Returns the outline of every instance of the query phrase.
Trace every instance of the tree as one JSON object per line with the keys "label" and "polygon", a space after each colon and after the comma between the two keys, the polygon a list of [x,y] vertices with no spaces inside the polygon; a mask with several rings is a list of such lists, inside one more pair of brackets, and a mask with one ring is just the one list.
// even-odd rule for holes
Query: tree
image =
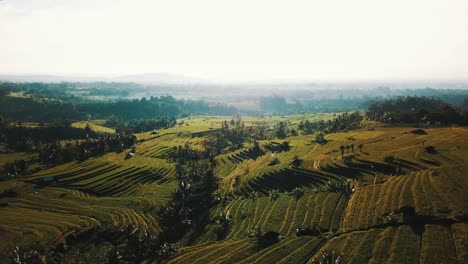
{"label": "tree", "polygon": [[277,127],[276,134],[278,138],[283,139],[287,137],[287,127],[286,122],[281,121],[278,125]]}
{"label": "tree", "polygon": [[342,158],[344,157],[344,153],[345,147],[342,145],[340,145],[340,147]]}
{"label": "tree", "polygon": [[289,151],[290,148],[289,141],[283,141],[281,145],[281,150],[284,151]]}
{"label": "tree", "polygon": [[295,168],[297,168],[301,166],[302,164],[302,162],[304,161],[297,156],[296,155],[291,163],[291,165]]}
{"label": "tree", "polygon": [[253,145],[254,143],[253,151],[256,153],[262,152],[261,151],[259,144],[257,140],[254,140],[254,141]]}
{"label": "tree", "polygon": [[291,128],[290,134],[291,132],[291,136],[298,136],[298,132],[293,128],[292,130]]}
{"label": "tree", "polygon": [[358,147],[360,152],[362,152],[363,144],[359,144]]}

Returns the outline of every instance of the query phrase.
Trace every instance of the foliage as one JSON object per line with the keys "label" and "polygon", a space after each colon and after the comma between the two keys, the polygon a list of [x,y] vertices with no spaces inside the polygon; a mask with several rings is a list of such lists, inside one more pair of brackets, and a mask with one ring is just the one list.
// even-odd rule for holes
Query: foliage
{"label": "foliage", "polygon": [[163,259],[166,259],[176,254],[178,250],[178,245],[175,243],[169,243],[165,242],[160,246],[159,250],[157,250],[156,254]]}
{"label": "foliage", "polygon": [[322,233],[320,229],[316,226],[312,226],[314,227],[297,228],[295,231],[296,236],[318,236],[322,235]]}
{"label": "foliage", "polygon": [[468,116],[465,111],[462,113],[453,106],[443,102],[439,99],[426,97],[406,96],[376,102],[370,105],[367,111],[367,115],[371,121],[372,120],[388,123],[414,123],[437,124],[468,124]]}
{"label": "foliage", "polygon": [[280,139],[283,139],[287,137],[287,123],[283,121],[282,121],[280,122],[279,122],[276,128],[276,137]]}
{"label": "foliage", "polygon": [[431,154],[437,154],[437,151],[435,147],[433,146],[428,146],[424,148],[424,151]]}
{"label": "foliage", "polygon": [[344,255],[340,253],[333,251],[324,251],[326,252],[321,252],[319,256],[314,262],[316,264],[339,264],[344,263]]}
{"label": "foliage", "polygon": [[215,200],[214,193],[217,188],[217,180],[214,174],[211,164],[206,160],[202,160],[196,161],[191,161],[183,163],[177,163],[176,170],[179,183],[179,188],[172,194],[170,203],[159,210],[159,214],[164,228],[165,240],[169,242],[175,241],[184,235],[192,227],[198,227],[201,225],[206,225],[209,221],[207,213],[213,202]]}
{"label": "foliage", "polygon": [[248,236],[256,239],[256,241],[257,245],[263,248],[273,245],[281,241],[282,240],[282,236],[277,232],[273,231],[269,231],[265,233],[260,227],[256,226],[252,229],[248,231]]}
{"label": "foliage", "polygon": [[362,119],[362,115],[358,112],[348,113],[346,112],[337,116],[331,120],[325,121],[321,120],[316,122],[311,122],[307,120],[301,121],[298,127],[305,134],[312,134],[318,132],[322,134],[326,134],[340,132],[345,132],[351,130],[356,129],[360,127],[360,123]]}
{"label": "foliage", "polygon": [[274,157],[269,163],[268,165],[271,166],[275,165],[280,164],[280,161],[278,157]]}
{"label": "foliage", "polygon": [[279,198],[280,197],[280,193],[278,189],[271,189],[273,190],[269,190],[268,194],[271,198],[271,199],[275,200]]}
{"label": "foliage", "polygon": [[42,254],[37,251],[33,249],[30,249],[16,246],[13,250],[10,255],[11,261],[12,263],[19,264],[45,264],[46,262],[46,258]]}
{"label": "foliage", "polygon": [[218,216],[216,217],[215,222],[217,226],[217,233],[218,239],[220,239],[224,238],[227,234],[229,230],[230,226],[232,222],[233,221],[231,217],[223,212],[220,212]]}
{"label": "foliage", "polygon": [[[245,124],[240,117],[237,117],[232,126],[228,121],[223,121],[221,125],[221,129],[219,129],[210,134],[203,142],[203,146],[206,153],[215,156],[220,154],[228,148],[231,152],[232,151],[242,148],[245,141],[249,140],[253,140],[260,139],[258,134],[255,138],[253,137],[260,128],[246,127]],[[253,151],[260,153],[261,150],[258,143],[254,143]]]}
{"label": "foliage", "polygon": [[291,195],[295,197],[297,199],[301,198],[304,194],[305,192],[303,188],[299,187],[295,187],[291,192]]}
{"label": "foliage", "polygon": [[301,166],[303,162],[303,160],[301,159],[296,155],[293,159],[292,163],[291,161],[291,166],[295,168],[297,168]]}

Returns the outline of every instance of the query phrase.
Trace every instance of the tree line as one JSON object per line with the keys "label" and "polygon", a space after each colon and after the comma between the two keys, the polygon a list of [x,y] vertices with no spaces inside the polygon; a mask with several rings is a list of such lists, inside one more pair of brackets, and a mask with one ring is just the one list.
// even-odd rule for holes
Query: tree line
{"label": "tree line", "polygon": [[453,124],[468,125],[468,108],[465,106],[457,106],[448,104],[436,98],[430,97],[417,97],[407,96],[405,97],[401,97],[375,102],[369,106],[366,113],[369,119],[386,123],[420,123],[429,125],[440,124]]}

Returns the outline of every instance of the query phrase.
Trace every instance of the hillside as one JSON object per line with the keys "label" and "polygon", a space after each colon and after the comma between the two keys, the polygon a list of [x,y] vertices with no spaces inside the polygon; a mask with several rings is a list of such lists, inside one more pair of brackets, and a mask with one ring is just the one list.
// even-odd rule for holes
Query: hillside
{"label": "hillside", "polygon": [[[315,135],[289,135],[285,138],[247,139],[240,148],[222,151],[211,160],[217,184],[207,203],[195,213],[188,213],[192,221],[184,225],[185,232],[172,241],[167,228],[165,210],[177,204],[174,194],[201,195],[197,191],[185,192],[177,159],[185,159],[185,164],[190,164],[190,154],[205,149],[207,140],[222,126],[224,118],[201,117],[184,119],[176,127],[136,135],[139,140],[132,158],[127,157],[128,150],[121,153],[110,153],[81,162],[71,162],[40,171],[28,177],[0,182],[0,238],[0,262],[8,263],[10,254],[41,255],[49,260],[59,258],[66,263],[113,262],[226,263],[315,263],[326,258],[337,258],[346,263],[468,263],[468,239],[467,172],[468,127],[444,127],[423,129],[423,134],[414,127],[396,126],[366,121],[358,129],[324,135],[326,143],[317,144]],[[246,127],[272,126],[283,119],[295,128],[303,118],[313,120],[313,116],[301,117],[243,118]],[[281,151],[276,147],[287,141],[290,147]],[[189,179],[193,189],[204,182]],[[340,146],[351,146],[341,151]]]}

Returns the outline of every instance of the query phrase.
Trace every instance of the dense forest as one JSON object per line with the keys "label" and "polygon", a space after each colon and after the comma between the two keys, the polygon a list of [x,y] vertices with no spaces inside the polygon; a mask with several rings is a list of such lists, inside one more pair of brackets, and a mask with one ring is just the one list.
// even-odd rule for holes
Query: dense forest
{"label": "dense forest", "polygon": [[412,123],[435,124],[468,124],[468,110],[466,107],[466,100],[464,106],[454,106],[432,97],[411,97],[400,97],[393,99],[386,100],[373,103],[368,107],[367,116],[372,120],[388,123]]}
{"label": "dense forest", "polygon": [[79,101],[75,102],[68,100],[61,100],[57,98],[41,97],[31,97],[26,94],[22,94],[22,96],[8,96],[9,91],[0,87],[0,113],[4,118],[17,121],[30,122],[49,122],[67,120],[105,119],[113,117],[117,117],[126,121],[142,119],[150,119],[160,117],[181,117],[200,114],[211,115],[234,115],[238,111],[233,107],[221,104],[217,104],[209,106],[206,102],[191,100],[179,100],[171,96],[165,96],[136,99],[121,99],[114,101]]}

